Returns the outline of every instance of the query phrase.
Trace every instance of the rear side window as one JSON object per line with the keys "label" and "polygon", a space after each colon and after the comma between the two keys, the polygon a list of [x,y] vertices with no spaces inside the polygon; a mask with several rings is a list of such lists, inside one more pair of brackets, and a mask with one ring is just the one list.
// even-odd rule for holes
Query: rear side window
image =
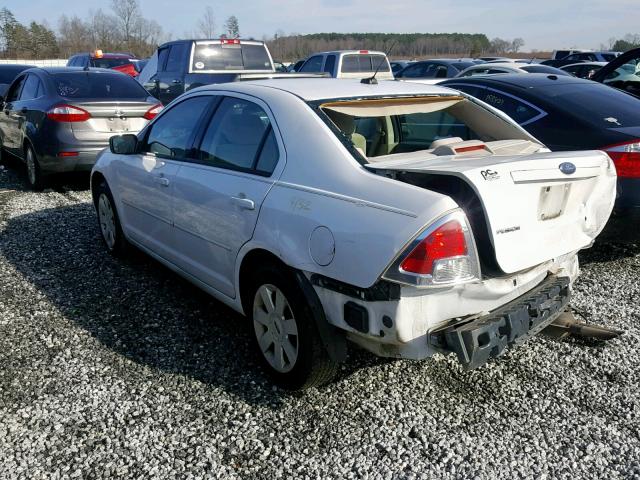
{"label": "rear side window", "polygon": [[28,75],[21,93],[20,96],[20,100],[28,100],[36,98],[39,96],[39,89],[40,81],[34,74]]}
{"label": "rear side window", "polygon": [[336,59],[336,55],[328,55],[325,61],[323,71],[328,73],[333,74],[335,66]]}
{"label": "rear side window", "polygon": [[141,85],[132,78],[128,76],[117,73],[104,73],[75,71],[77,72],[57,73],[51,75],[55,88],[55,92],[62,97],[72,99],[104,99],[108,98],[129,99],[136,99],[140,100],[148,97],[148,94]]}
{"label": "rear side window", "polygon": [[520,125],[524,125],[530,123],[545,113],[543,111],[523,100],[505,93],[492,89],[483,90],[479,98],[483,101],[505,113]]}
{"label": "rear side window", "polygon": [[170,72],[180,72],[182,69],[182,64],[184,60],[185,50],[185,45],[180,43],[171,46],[166,64],[165,71]]}
{"label": "rear side window", "polygon": [[277,148],[275,144],[269,118],[264,110],[255,103],[240,99],[228,97],[222,101],[205,133],[201,144],[199,158],[203,163],[217,167],[244,171],[259,170],[263,173],[271,174],[277,162]]}
{"label": "rear side window", "polygon": [[387,60],[385,56],[381,55],[357,54],[343,56],[342,60],[341,73],[347,73],[374,72],[379,66],[379,71],[391,71]]}
{"label": "rear side window", "polygon": [[213,70],[219,71],[230,70],[247,70],[272,71],[272,64],[265,45],[261,44],[241,44],[200,43],[196,43],[193,48],[193,58],[191,68],[193,72]]}
{"label": "rear side window", "polygon": [[165,71],[166,64],[169,53],[170,47],[168,47],[161,49],[158,53],[158,57],[157,70],[160,71]]}
{"label": "rear side window", "polygon": [[152,125],[146,141],[146,151],[162,156],[172,158],[184,158],[188,156],[191,140],[205,111],[210,104],[212,97],[199,96],[185,100],[172,107],[166,112]]}
{"label": "rear side window", "polygon": [[321,72],[322,68],[323,56],[318,55],[312,57],[306,61],[300,70],[300,72]]}

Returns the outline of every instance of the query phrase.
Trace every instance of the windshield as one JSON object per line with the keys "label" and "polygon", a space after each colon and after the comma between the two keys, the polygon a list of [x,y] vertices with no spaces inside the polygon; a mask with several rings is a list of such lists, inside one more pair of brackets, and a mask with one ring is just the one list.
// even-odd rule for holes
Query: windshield
{"label": "windshield", "polygon": [[348,73],[375,72],[376,70],[386,72],[390,72],[390,67],[385,55],[355,54],[343,55],[341,70],[342,73]]}
{"label": "windshield", "polygon": [[117,73],[77,72],[69,72],[67,73],[54,73],[52,77],[56,92],[62,97],[73,99],[99,99],[106,98],[111,99],[116,98],[120,100],[142,100],[148,97],[147,91],[131,77]]}
{"label": "windshield", "polygon": [[109,69],[114,67],[126,65],[132,62],[127,58],[92,58],[90,62],[90,66],[92,67]]}
{"label": "windshield", "polygon": [[195,43],[191,68],[193,72],[203,71],[238,70],[244,70],[273,71],[273,66],[269,57],[266,46],[262,44],[241,44]]}

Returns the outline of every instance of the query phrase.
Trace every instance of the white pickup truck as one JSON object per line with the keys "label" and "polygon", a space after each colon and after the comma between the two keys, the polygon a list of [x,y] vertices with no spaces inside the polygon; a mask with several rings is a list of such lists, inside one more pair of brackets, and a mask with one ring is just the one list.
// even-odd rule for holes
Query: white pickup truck
{"label": "white pickup truck", "polygon": [[579,269],[577,251],[590,246],[610,216],[615,197],[616,171],[608,155],[598,151],[552,153],[504,114],[466,95],[441,87],[399,82],[364,84],[356,80],[281,78],[201,87],[185,94],[160,113],[142,133],[112,138],[111,149],[99,158],[92,173],[92,191],[105,244],[112,253],[122,253],[131,242],[253,321],[255,349],[274,381],[288,388],[304,388],[328,381],[350,342],[382,356],[423,360],[437,352],[454,352],[465,366],[475,368],[549,325],[566,309]]}

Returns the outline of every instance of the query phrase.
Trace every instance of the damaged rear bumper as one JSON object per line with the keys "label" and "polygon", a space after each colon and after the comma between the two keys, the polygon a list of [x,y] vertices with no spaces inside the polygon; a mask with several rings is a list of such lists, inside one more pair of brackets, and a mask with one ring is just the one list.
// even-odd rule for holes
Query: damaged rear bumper
{"label": "damaged rear bumper", "polygon": [[538,333],[556,319],[567,307],[570,299],[569,278],[551,275],[536,287],[522,296],[483,317],[447,327],[432,334],[431,341],[439,348],[456,353],[459,360],[466,369],[474,369],[484,364],[490,359],[501,355],[509,345],[522,342]]}

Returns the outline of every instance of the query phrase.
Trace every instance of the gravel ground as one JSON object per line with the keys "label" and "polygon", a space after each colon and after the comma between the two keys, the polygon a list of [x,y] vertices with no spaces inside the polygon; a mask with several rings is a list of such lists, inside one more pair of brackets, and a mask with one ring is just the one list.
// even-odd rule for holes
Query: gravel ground
{"label": "gravel ground", "polygon": [[248,327],[241,317],[140,253],[123,262],[110,258],[101,245],[88,192],[81,183],[38,194],[26,191],[15,167],[0,172],[0,478],[395,478],[399,479],[534,478],[640,478],[640,307],[640,248],[600,244],[582,255],[583,271],[573,303],[599,322],[627,330],[625,335],[605,345],[535,338],[485,367],[471,373],[462,372],[452,356],[420,362],[380,360],[362,352],[353,352],[334,383],[303,394],[290,394],[274,388],[264,379],[248,346]]}

